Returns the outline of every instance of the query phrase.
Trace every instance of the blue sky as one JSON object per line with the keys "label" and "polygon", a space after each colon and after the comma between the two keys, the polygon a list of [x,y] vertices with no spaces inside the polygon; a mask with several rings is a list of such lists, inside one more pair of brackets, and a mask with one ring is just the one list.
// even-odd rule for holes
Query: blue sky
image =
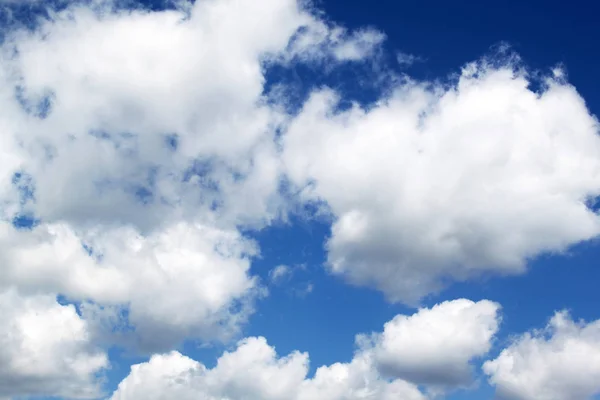
{"label": "blue sky", "polygon": [[504,1],[498,3],[326,0],[305,3],[292,0],[114,1],[0,1],[3,39],[0,62],[0,144],[1,257],[0,300],[0,349],[0,399],[45,398],[284,400],[418,399],[581,400],[600,398],[599,234],[600,158],[600,98],[597,7],[588,2]]}

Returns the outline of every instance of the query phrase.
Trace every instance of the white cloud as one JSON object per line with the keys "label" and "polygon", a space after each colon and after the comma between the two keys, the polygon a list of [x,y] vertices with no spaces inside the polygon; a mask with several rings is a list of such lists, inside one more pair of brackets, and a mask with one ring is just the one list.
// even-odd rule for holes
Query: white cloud
{"label": "white cloud", "polygon": [[360,60],[373,55],[374,51],[378,48],[385,38],[383,34],[377,31],[371,30],[366,30],[355,32],[346,40],[337,40],[332,52],[338,60]]}
{"label": "white cloud", "polygon": [[446,386],[467,385],[472,382],[472,367],[470,363],[474,358],[483,356],[490,350],[491,342],[498,329],[499,317],[499,304],[484,300],[476,303],[465,299],[442,302],[430,309],[423,309],[411,316],[400,315],[385,324],[383,333],[373,336],[375,359],[380,370],[390,375],[421,384]]}
{"label": "white cloud", "polygon": [[[256,253],[255,245],[242,237],[235,231],[223,231],[204,226],[181,223],[145,237],[131,228],[91,231],[80,234],[61,224],[39,226],[34,231],[18,230],[4,222],[0,231],[1,258],[4,269],[0,284],[9,285],[14,284],[30,292],[62,293],[74,301],[92,301],[103,306],[122,306],[128,309],[128,322],[137,328],[135,339],[142,348],[163,350],[186,338],[217,339],[236,333],[240,323],[244,322],[252,300],[260,291],[255,279],[248,274],[250,262],[248,257]],[[96,323],[110,324],[110,320],[87,305],[85,317],[102,319]],[[91,257],[84,248],[84,244],[93,251]]]}
{"label": "white cloud", "polygon": [[[76,7],[45,24],[33,35],[21,33],[9,44],[17,47],[20,55],[7,63],[13,70],[4,88],[12,93],[14,84],[19,82],[27,99],[35,99],[47,93],[53,93],[52,110],[43,121],[19,113],[9,116],[16,126],[10,132],[23,144],[21,168],[34,177],[36,193],[35,211],[45,220],[65,220],[74,224],[131,222],[147,230],[175,218],[207,218],[215,202],[219,203],[218,216],[232,223],[267,219],[276,212],[273,208],[278,176],[272,140],[276,113],[260,102],[264,79],[260,64],[262,55],[283,50],[292,34],[309,17],[298,10],[295,1],[266,1],[260,2],[198,2],[188,20],[177,10],[157,13],[133,12],[99,16],[84,7]],[[154,201],[142,208],[134,192],[147,189]],[[178,144],[175,152],[165,144],[169,134],[176,134]],[[205,162],[204,170],[191,174],[192,165]],[[245,201],[233,201],[242,195]],[[262,24],[266,18],[275,22]]]}
{"label": "white cloud", "polygon": [[483,369],[492,384],[496,386],[498,397],[504,400],[586,400],[600,393],[600,320],[587,323],[573,321],[567,312],[560,312],[555,314],[544,330],[525,333],[504,349],[496,359],[485,363]]}
{"label": "white cloud", "polygon": [[426,400],[426,396],[418,390],[417,386],[399,379],[391,380],[383,379],[374,366],[372,356],[369,352],[363,352],[359,351],[349,363],[338,363],[318,368],[313,378],[304,381],[299,390],[296,399],[301,400],[309,400],[318,398],[325,400],[357,400],[361,399],[384,400],[402,399],[407,400]]}
{"label": "white cloud", "polygon": [[2,319],[0,326],[0,397],[41,396],[56,396],[70,398],[97,398],[101,393],[99,382],[97,377],[108,364],[107,355],[95,348],[90,341],[91,337],[86,322],[79,317],[74,307],[59,305],[52,296],[22,296],[12,289],[0,291],[0,315]]}
{"label": "white cloud", "polygon": [[125,400],[171,398],[191,399],[304,400],[400,399],[407,400],[424,400],[428,397],[419,390],[417,384],[425,384],[446,390],[465,384],[471,379],[469,363],[474,358],[485,354],[496,331],[498,305],[488,301],[473,302],[462,299],[440,304],[430,309],[423,309],[410,317],[399,315],[385,325],[383,333],[369,336],[357,335],[358,349],[350,362],[319,367],[313,378],[307,378],[309,357],[306,353],[294,352],[284,357],[277,356],[274,348],[268,345],[264,338],[248,338],[238,343],[237,349],[220,357],[215,367],[211,369],[178,353],[155,355],[148,362],[133,366],[130,375],[122,381],[111,400]]}
{"label": "white cloud", "polygon": [[308,364],[308,354],[295,352],[285,357],[278,357],[273,347],[269,346],[264,338],[247,338],[240,342],[236,350],[220,357],[215,368],[211,369],[176,352],[153,356],[149,362],[133,366],[130,375],[121,382],[110,400],[162,399],[166,398],[220,400],[281,400],[286,399],[309,400],[317,398],[323,400],[384,399],[422,400],[426,399],[414,385],[400,381],[388,382],[381,380],[368,357],[360,354],[349,363],[338,363],[318,369],[314,378],[307,380]]}
{"label": "white cloud", "polygon": [[465,280],[483,274],[517,274],[525,272],[527,260],[541,253],[563,251],[571,245],[597,236],[600,232],[600,218],[585,205],[587,200],[600,194],[600,141],[598,122],[588,111],[583,100],[571,85],[548,78],[542,93],[531,92],[527,73],[510,65],[501,66],[484,61],[466,66],[454,85],[447,88],[434,83],[399,82],[390,95],[365,111],[358,106],[336,112],[339,96],[331,90],[323,90],[313,94],[297,118],[293,119],[283,140],[285,169],[305,201],[325,201],[335,219],[327,246],[329,270],[354,284],[371,286],[383,291],[390,300],[415,303],[424,295],[437,291],[452,280]]}
{"label": "white cloud", "polygon": [[328,24],[320,20],[312,20],[295,35],[290,43],[286,53],[282,55],[281,60],[285,62],[300,60],[316,63],[326,61],[330,63],[349,62],[367,60],[378,52],[386,36],[378,31],[371,29],[365,29],[351,32],[340,26]]}
{"label": "white cloud", "polygon": [[[528,76],[509,67],[493,67],[483,63],[466,66],[455,87],[410,82],[398,83],[392,94],[367,111],[357,107],[336,113],[337,97],[332,91],[315,92],[298,117],[290,117],[265,97],[265,63],[355,61],[375,56],[385,36],[372,30],[351,32],[318,19],[295,0],[224,0],[196,2],[187,9],[160,12],[96,10],[77,3],[42,23],[36,31],[11,31],[0,49],[0,265],[0,338],[0,396],[32,394],[86,397],[98,394],[94,375],[107,365],[106,356],[91,345],[92,340],[112,340],[148,351],[165,351],[188,339],[228,339],[238,333],[262,287],[248,269],[260,249],[240,231],[246,227],[262,228],[285,213],[288,205],[278,189],[285,174],[302,190],[302,201],[325,201],[336,219],[327,245],[330,270],[354,283],[376,287],[394,301],[415,301],[451,280],[463,280],[484,273],[521,273],[527,259],[546,251],[558,251],[600,233],[600,220],[584,203],[600,193],[600,144],[598,127],[575,90],[556,76],[541,95],[528,90]],[[348,399],[424,399],[414,383],[463,384],[470,376],[469,362],[486,352],[497,324],[495,304],[461,301],[393,320],[348,362],[320,368],[314,378],[306,378],[308,355],[297,352],[281,359],[263,338],[248,338],[210,370],[178,353],[168,353],[135,367],[113,398],[197,398],[248,397],[259,399]],[[403,336],[406,331],[423,332],[420,321],[431,321],[466,333],[462,338],[427,337],[438,354]],[[33,230],[18,230],[10,221],[18,214],[31,214],[42,221]],[[82,316],[53,300],[57,293],[81,304]],[[115,333],[122,323],[133,329]],[[288,127],[281,143],[275,138]],[[457,350],[441,349],[448,342]],[[12,346],[15,338],[26,347]],[[58,335],[39,335],[54,330]]]}
{"label": "white cloud", "polygon": [[[373,31],[348,32],[338,27],[329,27],[293,0],[197,1],[189,11],[148,12],[143,11],[95,12],[83,5],[74,5],[41,25],[36,32],[18,31],[10,33],[3,47],[0,92],[4,112],[0,121],[3,131],[3,151],[9,155],[1,182],[6,187],[14,171],[21,170],[32,176],[36,197],[31,209],[46,222],[59,220],[78,225],[132,223],[147,232],[175,219],[200,220],[214,224],[261,226],[279,215],[283,206],[277,192],[281,175],[273,138],[283,115],[263,97],[265,59],[275,62],[292,57],[309,60],[308,53],[323,58],[347,47],[348,58],[356,59],[370,54],[368,43],[377,44],[381,35]],[[44,120],[25,114],[15,99],[15,88],[19,86],[21,101],[33,110],[49,98],[50,111]],[[296,36],[300,28],[304,28],[300,36],[315,36],[300,46]],[[169,135],[176,135],[176,150],[166,145]],[[140,207],[139,193],[147,197],[147,205]]]}
{"label": "white cloud", "polygon": [[[373,31],[354,34],[325,24],[295,0],[199,1],[181,10],[150,12],[140,10],[114,11],[111,2],[96,1],[92,7],[77,3],[41,22],[35,31],[19,30],[8,32],[0,53],[0,202],[3,206],[0,225],[0,256],[4,268],[0,281],[2,287],[16,286],[28,293],[60,293],[77,302],[84,302],[83,311],[97,333],[114,331],[114,323],[131,325],[135,330],[120,334],[119,339],[147,350],[164,351],[187,338],[206,340],[231,338],[252,311],[252,301],[262,290],[249,271],[250,259],[259,253],[254,243],[239,232],[240,227],[263,227],[286,210],[278,191],[282,173],[274,137],[284,119],[281,111],[264,98],[264,63],[304,57],[304,52],[333,58],[337,48],[350,41],[367,54],[366,41],[375,39]],[[318,28],[324,42],[314,41],[301,48],[289,45],[301,27],[306,34]],[[42,222],[32,230],[15,230],[10,221],[18,214],[32,214]]]}
{"label": "white cloud", "polygon": [[149,362],[133,366],[130,375],[121,383],[111,400],[176,398],[181,399],[213,399],[230,398],[265,399],[284,398],[286,394],[290,394],[302,379],[306,371],[306,354],[294,353],[285,358],[277,359],[274,349],[268,345],[263,338],[248,338],[238,344],[238,348],[234,352],[223,354],[215,368],[210,370],[201,364],[175,352],[169,354],[153,356]]}

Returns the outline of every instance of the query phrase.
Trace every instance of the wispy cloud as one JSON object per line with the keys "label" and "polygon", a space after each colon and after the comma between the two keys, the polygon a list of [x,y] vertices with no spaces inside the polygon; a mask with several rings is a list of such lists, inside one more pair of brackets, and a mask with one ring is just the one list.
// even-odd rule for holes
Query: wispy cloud
{"label": "wispy cloud", "polygon": [[396,58],[397,62],[403,67],[409,67],[416,63],[424,62],[426,60],[420,56],[415,55],[410,53],[398,52]]}

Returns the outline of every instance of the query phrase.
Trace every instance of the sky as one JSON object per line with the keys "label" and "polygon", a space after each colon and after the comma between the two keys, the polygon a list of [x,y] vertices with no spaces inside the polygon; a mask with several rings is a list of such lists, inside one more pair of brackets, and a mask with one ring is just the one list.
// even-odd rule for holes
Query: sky
{"label": "sky", "polygon": [[470,1],[246,0],[51,0],[0,0],[0,400],[36,399],[191,400],[600,400],[600,273],[596,263],[600,256],[600,98],[597,7],[590,2],[526,1],[474,2]]}

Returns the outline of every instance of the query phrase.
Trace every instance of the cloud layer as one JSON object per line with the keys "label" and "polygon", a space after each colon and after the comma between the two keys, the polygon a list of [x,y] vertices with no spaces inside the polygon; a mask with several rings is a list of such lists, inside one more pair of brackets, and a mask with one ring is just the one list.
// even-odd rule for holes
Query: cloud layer
{"label": "cloud layer", "polygon": [[[465,65],[458,74],[442,81],[416,81],[378,65],[385,35],[373,29],[349,30],[331,23],[308,3],[294,0],[198,0],[192,4],[178,0],[176,9],[157,12],[120,9],[115,1],[76,2],[37,21],[32,29],[5,28],[0,53],[0,398],[41,395],[91,399],[102,395],[102,374],[109,365],[106,351],[111,345],[151,356],[148,362],[135,365],[112,399],[390,399],[420,400],[473,383],[478,361],[490,351],[500,320],[499,305],[491,301],[453,300],[393,318],[379,333],[359,335],[353,359],[319,368],[314,376],[308,376],[309,354],[297,352],[282,357],[261,337],[245,338],[212,369],[174,350],[187,340],[207,344],[242,337],[244,325],[267,289],[250,267],[261,252],[251,233],[286,219],[298,209],[315,209],[332,220],[331,233],[325,245],[328,271],[350,283],[380,289],[390,301],[418,305],[422,298],[453,283],[488,275],[524,274],[528,260],[549,252],[560,252],[600,234],[600,218],[592,206],[600,194],[600,142],[598,121],[559,70],[542,77],[523,66],[516,56],[488,57]],[[501,397],[523,400],[584,399],[599,391],[597,323],[579,324],[558,313],[545,331],[524,334],[483,367]],[[369,78],[390,83],[373,104],[365,105],[336,88],[306,86],[307,98],[298,100],[282,80],[268,73],[275,67],[294,72],[299,65],[325,76],[337,67],[378,64]],[[272,265],[271,283],[285,285],[293,272],[289,267]]]}

